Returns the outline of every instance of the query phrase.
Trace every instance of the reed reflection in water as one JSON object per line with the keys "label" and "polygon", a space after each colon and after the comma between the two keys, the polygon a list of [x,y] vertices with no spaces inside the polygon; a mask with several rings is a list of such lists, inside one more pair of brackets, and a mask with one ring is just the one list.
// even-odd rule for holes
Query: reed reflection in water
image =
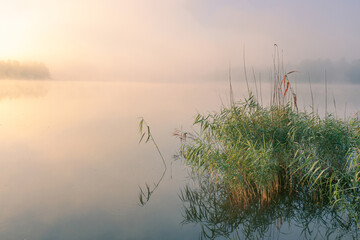
{"label": "reed reflection in water", "polygon": [[304,191],[290,194],[283,193],[265,205],[256,200],[251,204],[240,207],[232,203],[231,197],[225,189],[215,182],[210,180],[211,176],[202,175],[198,173],[192,173],[192,182],[188,184],[181,190],[180,197],[183,203],[183,224],[200,224],[201,228],[199,239],[308,239],[358,239],[360,236],[356,222],[346,215],[342,214],[334,209],[326,202],[320,203],[313,198],[305,188]]}

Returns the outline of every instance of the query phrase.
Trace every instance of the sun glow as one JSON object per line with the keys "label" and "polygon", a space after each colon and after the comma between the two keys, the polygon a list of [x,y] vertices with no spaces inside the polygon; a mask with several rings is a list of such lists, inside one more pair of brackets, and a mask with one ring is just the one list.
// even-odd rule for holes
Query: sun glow
{"label": "sun glow", "polygon": [[9,14],[5,15],[2,15],[0,19],[0,50],[2,59],[6,58],[10,59],[21,58],[26,51],[28,51],[29,43],[31,32],[31,28],[32,22],[25,16],[15,16]]}

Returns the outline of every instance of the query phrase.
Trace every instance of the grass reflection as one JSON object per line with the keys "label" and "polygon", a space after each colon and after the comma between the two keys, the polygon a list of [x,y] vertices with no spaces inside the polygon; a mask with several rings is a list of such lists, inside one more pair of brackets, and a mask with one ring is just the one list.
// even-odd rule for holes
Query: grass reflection
{"label": "grass reflection", "polygon": [[139,194],[139,202],[141,206],[142,206],[146,205],[149,200],[150,200],[151,196],[156,190],[159,186],[163,179],[167,170],[167,166],[164,158],[155,140],[154,139],[150,129],[150,127],[142,117],[139,123],[139,132],[141,136],[139,143],[141,143],[146,138],[145,143],[147,143],[150,141],[153,143],[157,150],[162,160],[164,167],[163,173],[159,179],[154,185],[155,186],[151,187],[146,183],[145,182],[146,188],[146,190],[144,190],[139,186],[140,191]]}
{"label": "grass reflection", "polygon": [[262,239],[266,238],[275,239],[286,239],[293,238],[296,233],[296,239],[340,239],[345,238],[359,239],[359,232],[357,224],[350,215],[359,213],[355,212],[345,211],[337,211],[340,209],[335,209],[326,201],[318,202],[311,192],[305,188],[295,193],[282,192],[265,204],[260,201],[255,201],[251,204],[240,204],[234,200],[232,195],[221,185],[213,181],[205,174],[193,174],[193,179],[192,183],[187,185],[181,190],[180,197],[183,203],[183,224],[200,224],[201,228],[199,239],[216,239],[220,238],[233,239]]}

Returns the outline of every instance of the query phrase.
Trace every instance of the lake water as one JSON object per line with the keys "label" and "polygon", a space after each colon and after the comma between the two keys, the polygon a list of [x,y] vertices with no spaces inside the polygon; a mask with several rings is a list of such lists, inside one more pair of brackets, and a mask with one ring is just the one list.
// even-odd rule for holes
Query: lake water
{"label": "lake water", "polygon": [[[172,134],[175,128],[190,130],[195,114],[218,110],[222,104],[228,105],[229,90],[227,82],[194,83],[71,81],[0,81],[0,239],[141,239],[199,239],[202,229],[207,224],[200,222],[183,223],[187,204],[182,201],[180,196],[186,185],[193,185],[188,170],[181,160],[174,160],[173,156],[177,153],[180,143]],[[318,238],[326,235],[327,227],[319,221],[309,221],[309,229],[304,230],[303,220],[294,213],[294,218],[285,219],[279,226],[278,219],[273,219],[261,227],[267,238],[278,239]],[[338,116],[350,115],[360,108],[360,87],[356,85],[340,85],[329,85],[328,110],[334,112],[333,94],[336,100],[336,111]],[[139,144],[140,136],[138,132],[139,117],[144,117],[151,128],[153,135],[165,158],[168,168],[162,181],[145,206],[139,206],[139,186],[145,188],[146,183],[152,186],[163,174],[163,163],[152,143]],[[308,110],[311,102],[308,84],[297,84],[296,89],[301,110],[305,106]],[[313,85],[315,106],[320,112],[324,111],[324,85]],[[242,83],[234,83],[235,97],[240,99],[247,94],[246,85]],[[237,233],[229,236],[243,239],[246,233],[245,228],[252,221],[239,223]],[[338,232],[342,232],[345,238],[353,239],[355,228],[344,231],[335,227],[335,233],[329,237],[336,238]],[[269,103],[270,84],[263,84],[262,89],[263,102]]]}

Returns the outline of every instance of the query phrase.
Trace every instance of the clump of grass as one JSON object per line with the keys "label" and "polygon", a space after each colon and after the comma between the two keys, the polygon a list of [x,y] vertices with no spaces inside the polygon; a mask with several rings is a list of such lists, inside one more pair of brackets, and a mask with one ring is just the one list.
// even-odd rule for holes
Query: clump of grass
{"label": "clump of grass", "polygon": [[[237,102],[228,107],[223,107],[219,112],[196,116],[194,123],[199,129],[191,140],[182,143],[181,152],[187,163],[210,176],[211,180],[222,186],[231,197],[233,204],[249,207],[255,202],[263,204],[268,203],[280,193],[286,192],[290,194],[301,191],[306,191],[318,202],[325,200],[334,206],[353,213],[360,212],[360,123],[357,118],[341,120],[330,114],[323,118],[314,113],[298,112],[296,104],[296,94],[287,103],[284,99],[289,87],[289,83],[285,76],[281,82],[277,92],[274,96],[270,107],[262,107],[252,95],[243,101]],[[285,89],[280,90],[283,84]],[[359,215],[353,217],[359,219]]]}

